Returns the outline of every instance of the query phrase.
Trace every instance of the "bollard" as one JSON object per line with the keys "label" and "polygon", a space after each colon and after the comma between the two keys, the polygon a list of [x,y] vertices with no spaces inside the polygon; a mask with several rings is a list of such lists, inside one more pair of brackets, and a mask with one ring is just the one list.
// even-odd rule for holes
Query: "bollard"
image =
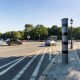
{"label": "bollard", "polygon": [[63,18],[62,21],[62,64],[68,64],[68,18]]}

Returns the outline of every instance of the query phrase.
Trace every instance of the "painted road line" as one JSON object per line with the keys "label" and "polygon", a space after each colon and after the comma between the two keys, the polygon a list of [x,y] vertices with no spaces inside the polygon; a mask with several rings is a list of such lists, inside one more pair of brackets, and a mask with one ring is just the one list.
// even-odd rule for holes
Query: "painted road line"
{"label": "painted road line", "polygon": [[58,45],[59,49],[63,48],[62,47],[62,45]]}
{"label": "painted road line", "polygon": [[[35,51],[30,53],[26,55],[23,56],[30,56],[37,52],[41,50],[44,50],[42,49]],[[17,54],[13,55],[11,56],[17,56],[15,55]]]}
{"label": "painted road line", "polygon": [[55,62],[55,61],[60,54],[57,54],[51,61],[45,69],[41,75],[38,80],[49,80],[47,79],[46,78],[47,74],[51,67]]}
{"label": "painted road line", "polygon": [[79,62],[80,62],[80,60],[76,50],[75,51],[75,52]]}
{"label": "painted road line", "polygon": [[28,62],[22,69],[12,80],[18,80],[27,69],[31,64],[41,51],[41,50]]}
{"label": "painted road line", "polygon": [[57,52],[55,46],[53,46],[53,55],[57,54]]}
{"label": "painted road line", "polygon": [[61,48],[60,50],[59,46],[55,47],[57,48],[57,52],[61,52]]}
{"label": "painted road line", "polygon": [[55,46],[53,46],[53,49],[55,53],[56,51]]}
{"label": "painted road line", "polygon": [[[1,69],[17,61],[23,58],[23,57],[20,58],[15,60],[4,65],[0,67],[0,69]],[[37,51],[35,52],[34,52],[26,56],[26,57],[31,55],[37,52],[39,51]]]}
{"label": "painted road line", "polygon": [[41,66],[43,60],[47,49],[45,49],[44,53],[41,58],[36,67],[30,79],[28,80],[35,80],[37,76]]}
{"label": "painted road line", "polygon": [[24,58],[22,57],[20,58],[19,58],[8,63],[4,65],[0,66],[0,70],[1,69],[17,61],[21,59],[22,58]]}
{"label": "painted road line", "polygon": [[59,53],[60,49],[60,47],[59,49],[57,45],[55,48],[54,46],[54,51],[55,53]]}
{"label": "painted road line", "polygon": [[57,47],[59,51],[61,51],[61,47],[58,45]]}
{"label": "painted road line", "polygon": [[0,76],[4,74],[16,65],[26,58],[27,57],[24,57],[22,58],[18,61],[7,68],[5,69],[1,72],[0,71]]}
{"label": "painted road line", "polygon": [[50,46],[49,58],[50,61],[51,59],[51,48]]}
{"label": "painted road line", "polygon": [[[0,70],[1,69],[17,61],[21,59],[22,58],[24,58],[22,57],[18,59],[17,59],[6,64],[2,66],[0,66]],[[26,56],[29,56],[37,52],[39,51],[37,51],[35,52],[34,52]],[[3,59],[3,58],[2,57],[2,59]]]}

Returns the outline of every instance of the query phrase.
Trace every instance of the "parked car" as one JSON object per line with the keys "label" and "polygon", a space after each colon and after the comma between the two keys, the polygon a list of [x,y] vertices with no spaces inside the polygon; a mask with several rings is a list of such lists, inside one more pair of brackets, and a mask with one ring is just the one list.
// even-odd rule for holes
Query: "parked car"
{"label": "parked car", "polygon": [[45,43],[46,46],[56,46],[56,42],[53,40],[46,40]]}
{"label": "parked car", "polygon": [[22,45],[22,42],[18,39],[10,38],[12,39],[7,39],[6,42],[9,46],[16,44],[18,45]]}

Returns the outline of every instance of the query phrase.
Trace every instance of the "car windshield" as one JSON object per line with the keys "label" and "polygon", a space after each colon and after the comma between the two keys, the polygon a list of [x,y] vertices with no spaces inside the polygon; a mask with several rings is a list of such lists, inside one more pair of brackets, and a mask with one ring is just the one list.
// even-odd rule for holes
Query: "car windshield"
{"label": "car windshield", "polygon": [[7,39],[6,42],[11,40],[9,39]]}

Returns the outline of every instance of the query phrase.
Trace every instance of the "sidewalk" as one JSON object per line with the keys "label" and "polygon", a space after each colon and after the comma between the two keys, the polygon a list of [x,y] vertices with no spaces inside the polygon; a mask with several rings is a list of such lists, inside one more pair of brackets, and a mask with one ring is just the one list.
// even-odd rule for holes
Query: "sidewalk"
{"label": "sidewalk", "polygon": [[77,56],[77,54],[75,50],[70,51],[72,50],[70,50],[68,53],[68,55],[69,59],[68,57],[69,63],[67,65],[63,65],[62,62],[62,54],[58,55],[54,60],[52,60],[50,64],[42,74],[40,78],[38,79],[41,80],[80,80],[80,62]]}

